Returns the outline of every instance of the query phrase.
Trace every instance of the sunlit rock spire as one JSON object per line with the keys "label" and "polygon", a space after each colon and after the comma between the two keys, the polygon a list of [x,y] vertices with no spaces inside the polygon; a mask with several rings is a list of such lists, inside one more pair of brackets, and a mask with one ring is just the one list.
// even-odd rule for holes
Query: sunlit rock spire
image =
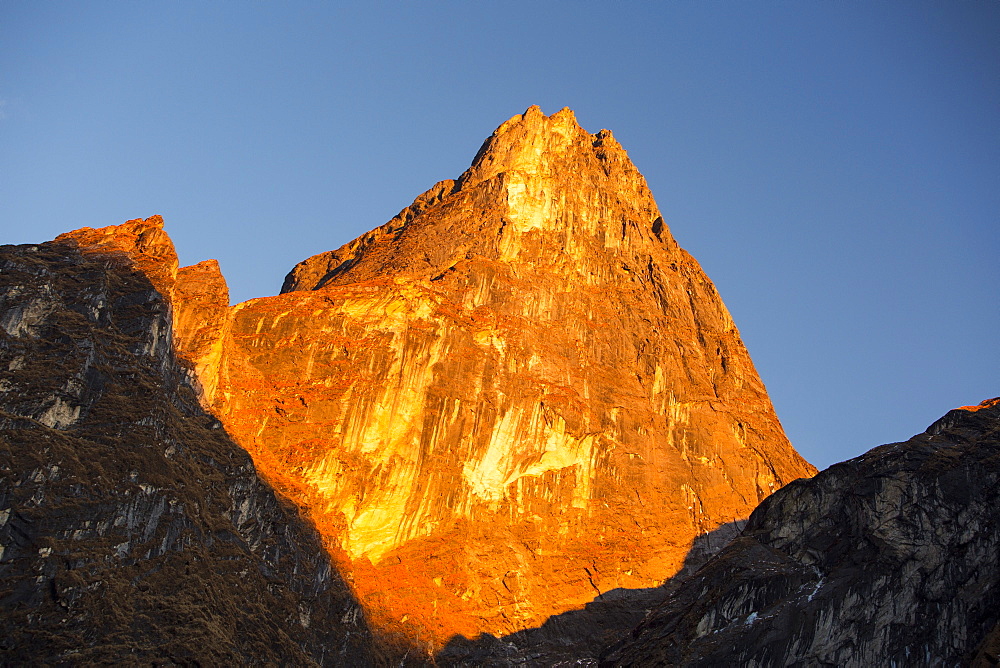
{"label": "sunlit rock spire", "polygon": [[611,588],[653,586],[677,571],[694,536],[748,515],[758,501],[790,480],[814,472],[790,447],[728,312],[696,262],[675,244],[644,180],[609,131],[588,134],[567,108],[549,117],[534,106],[497,128],[459,179],[439,182],[389,222],[338,249],[307,259],[287,276],[283,295],[238,306],[232,320],[215,406],[227,427],[320,523],[354,568],[356,586],[374,615],[401,634],[437,645],[456,633],[504,633],[535,624]]}
{"label": "sunlit rock spire", "polygon": [[253,300],[225,310],[218,328],[218,355],[199,369],[217,415],[272,483],[309,513],[351,577],[368,616],[383,632],[423,649],[439,647],[454,635],[501,634],[536,625],[615,587],[652,587],[677,572],[695,536],[747,516],[760,500],[791,480],[815,472],[789,445],[743,343],[715,288],[694,260],[675,243],[644,180],[610,132],[586,133],[567,109],[547,117],[535,106],[498,127],[460,178],[439,182],[386,224],[337,249],[309,258],[292,269],[279,296]]}

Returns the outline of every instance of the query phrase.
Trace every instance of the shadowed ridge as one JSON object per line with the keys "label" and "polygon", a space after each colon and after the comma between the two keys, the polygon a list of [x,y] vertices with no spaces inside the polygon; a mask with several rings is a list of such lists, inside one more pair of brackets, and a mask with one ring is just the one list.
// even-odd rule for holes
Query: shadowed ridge
{"label": "shadowed ridge", "polygon": [[[315,529],[263,482],[249,457],[200,406],[172,349],[168,280],[177,262],[159,221],[130,221],[127,225],[63,235],[55,243],[0,247],[0,619],[0,654],[5,665],[123,663],[234,665],[259,663],[369,665],[381,661],[360,608],[331,562]],[[156,255],[167,267],[145,264]]]}
{"label": "shadowed ridge", "polygon": [[995,665],[1000,615],[1000,472],[1000,401],[986,400],[974,411],[957,408],[908,441],[880,446],[854,459],[836,464],[808,480],[798,480],[771,495],[752,513],[743,534],[679,587],[678,593],[653,613],[628,638],[605,653],[603,666],[655,665],[713,666],[724,665]]}
{"label": "shadowed ridge", "polygon": [[959,425],[975,424],[975,419],[973,416],[981,411],[986,410],[985,416],[993,412],[987,409],[992,409],[1000,405],[1000,397],[989,399],[983,401],[977,405],[971,406],[964,406],[953,409],[929,426],[926,432],[930,434],[935,435]]}
{"label": "shadowed ridge", "polygon": [[133,267],[144,274],[162,297],[169,312],[171,338],[180,362],[188,371],[188,381],[196,390],[203,405],[208,408],[213,400],[217,379],[217,371],[222,355],[222,341],[230,312],[228,287],[216,260],[208,260],[186,267],[179,267],[178,258],[172,241],[163,228],[164,222],[161,216],[155,215],[145,219],[134,219],[121,224],[96,229],[87,227],[59,235],[52,243],[72,245],[84,255],[112,259],[123,266]]}

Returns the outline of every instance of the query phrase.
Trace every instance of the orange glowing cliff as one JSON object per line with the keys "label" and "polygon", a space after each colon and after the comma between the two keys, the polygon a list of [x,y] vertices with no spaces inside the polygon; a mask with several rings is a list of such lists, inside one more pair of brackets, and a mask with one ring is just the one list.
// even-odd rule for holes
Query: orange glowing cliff
{"label": "orange glowing cliff", "polygon": [[696,536],[748,515],[762,499],[792,480],[816,472],[790,446],[734,324],[714,287],[694,259],[676,244],[643,178],[610,132],[586,133],[567,108],[548,117],[535,106],[498,127],[459,179],[439,182],[389,222],[338,249],[307,258],[288,274],[281,294],[228,307],[227,287],[214,261],[180,269],[159,217],[65,235],[85,248],[118,250],[132,257],[173,304],[174,341],[208,407],[271,482],[313,519],[376,629],[422,649],[436,650],[455,635],[504,634],[536,626],[613,588],[653,587],[676,573]]}

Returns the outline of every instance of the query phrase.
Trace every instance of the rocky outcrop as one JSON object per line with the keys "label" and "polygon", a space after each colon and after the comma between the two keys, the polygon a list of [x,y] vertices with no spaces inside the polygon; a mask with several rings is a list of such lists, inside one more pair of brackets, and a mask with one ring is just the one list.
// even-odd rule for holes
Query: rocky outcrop
{"label": "rocky outcrop", "polygon": [[[89,665],[98,663],[172,665],[367,665],[377,660],[363,613],[331,563],[317,532],[259,478],[250,457],[230,439],[216,419],[202,410],[189,381],[191,370],[178,361],[173,350],[170,296],[176,295],[176,255],[157,218],[99,230],[84,230],[38,246],[0,246],[0,662],[4,665]],[[228,307],[219,298],[204,308]],[[207,334],[192,346],[200,350]]]}
{"label": "rocky outcrop", "polygon": [[910,441],[882,446],[860,457],[831,467],[810,480],[798,480],[771,496],[751,516],[743,534],[683,584],[622,643],[604,656],[606,665],[761,666],[807,665],[866,666],[921,666],[996,665],[1000,591],[1000,398],[976,406],[954,410]]}
{"label": "rocky outcrop", "polygon": [[737,331],[710,280],[673,239],[642,177],[610,132],[586,133],[567,109],[548,117],[535,106],[500,126],[459,179],[440,182],[387,224],[338,249],[305,260],[286,277],[283,294],[239,304],[230,311],[215,378],[205,378],[215,413],[278,489],[306,508],[351,576],[360,599],[378,626],[422,651],[434,651],[455,636],[508,635],[579,607],[609,589],[654,587],[678,571],[695,537],[748,515],[761,499],[790,481],[815,471],[791,449]]}
{"label": "rocky outcrop", "polygon": [[133,268],[141,273],[165,300],[168,308],[173,299],[178,269],[178,258],[172,242],[163,228],[164,222],[161,216],[157,215],[146,219],[133,219],[122,224],[98,228],[83,228],[59,235],[55,241],[67,245],[76,247],[82,254],[99,258],[116,266]]}
{"label": "rocky outcrop", "polygon": [[217,371],[223,354],[223,340],[229,312],[229,298],[228,287],[216,260],[208,260],[194,265],[178,269],[177,275],[173,317],[175,347],[181,358],[193,372],[191,380],[198,391],[204,405],[210,406],[214,397],[218,375]]}

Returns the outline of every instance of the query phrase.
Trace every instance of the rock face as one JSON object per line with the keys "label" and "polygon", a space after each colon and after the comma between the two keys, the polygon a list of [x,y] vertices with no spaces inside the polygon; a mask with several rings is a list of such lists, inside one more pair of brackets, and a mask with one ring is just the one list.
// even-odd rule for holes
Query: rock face
{"label": "rock face", "polygon": [[530,628],[499,638],[486,634],[474,639],[457,637],[434,656],[434,665],[461,668],[506,668],[512,666],[597,666],[602,654],[629,634],[653,610],[660,607],[690,575],[739,534],[745,521],[727,524],[697,538],[687,556],[682,570],[661,586],[643,589],[615,589],[604,593],[587,604],[583,609],[573,610],[550,617],[539,627]]}
{"label": "rock face", "polygon": [[210,406],[214,396],[217,377],[216,370],[221,359],[224,328],[228,320],[229,302],[228,288],[216,260],[208,260],[198,264],[178,269],[174,299],[174,343],[181,357],[194,372],[193,377],[204,405]]}
{"label": "rock face", "polygon": [[955,410],[907,442],[881,446],[856,459],[833,466],[812,479],[796,481],[767,499],[751,516],[743,534],[680,586],[666,603],[647,618],[629,638],[605,656],[606,665],[763,666],[803,665],[870,666],[909,666],[997,665],[1000,631],[1000,453],[1000,398]]}
{"label": "rock face", "polygon": [[201,334],[179,334],[204,353],[194,364],[213,411],[276,487],[308,511],[346,570],[375,625],[420,649],[434,651],[456,635],[505,634],[538,624],[616,587],[653,587],[676,572],[696,536],[748,515],[759,501],[784,484],[815,471],[789,445],[742,342],[711,281],[671,236],[643,179],[609,131],[587,134],[567,109],[548,117],[534,107],[500,126],[458,180],[440,182],[391,221],[339,249],[310,258],[292,269],[280,296],[251,300],[199,324]]}
{"label": "rock face", "polygon": [[[176,255],[157,218],[99,230],[86,229],[39,246],[0,246],[0,662],[4,665],[88,665],[98,663],[172,665],[314,664],[365,665],[378,661],[362,611],[331,563],[317,532],[259,478],[250,457],[230,439],[214,417],[203,411],[189,382],[194,366],[180,364],[173,351],[170,297],[191,293],[177,289]],[[192,350],[202,351],[213,330],[192,337]],[[210,300],[204,310],[229,307]],[[209,273],[205,268],[179,274]]]}

